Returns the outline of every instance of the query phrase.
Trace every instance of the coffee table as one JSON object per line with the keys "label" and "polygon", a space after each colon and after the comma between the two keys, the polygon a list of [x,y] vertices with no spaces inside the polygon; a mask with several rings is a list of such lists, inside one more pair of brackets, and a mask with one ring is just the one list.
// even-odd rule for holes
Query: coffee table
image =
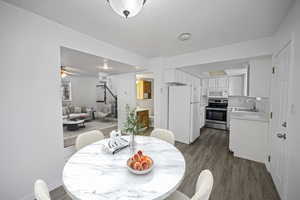
{"label": "coffee table", "polygon": [[66,125],[68,130],[70,131],[74,131],[79,129],[80,128],[85,128],[84,120],[63,120],[63,125]]}

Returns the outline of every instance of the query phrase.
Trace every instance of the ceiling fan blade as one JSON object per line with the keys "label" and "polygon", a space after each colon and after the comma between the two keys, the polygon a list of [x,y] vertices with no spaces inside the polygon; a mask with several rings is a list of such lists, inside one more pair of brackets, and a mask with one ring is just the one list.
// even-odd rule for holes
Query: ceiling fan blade
{"label": "ceiling fan blade", "polygon": [[77,73],[65,71],[66,74],[71,75],[79,75],[81,74]]}
{"label": "ceiling fan blade", "polygon": [[73,67],[67,66],[63,66],[63,69],[67,71],[77,72],[82,73],[84,73],[84,71],[80,69]]}

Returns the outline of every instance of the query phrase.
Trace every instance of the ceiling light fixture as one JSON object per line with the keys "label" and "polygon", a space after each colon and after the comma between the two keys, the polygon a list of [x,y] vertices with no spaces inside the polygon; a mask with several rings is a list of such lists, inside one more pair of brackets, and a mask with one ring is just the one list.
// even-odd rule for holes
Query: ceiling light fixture
{"label": "ceiling light fixture", "polygon": [[181,33],[178,37],[179,40],[181,41],[185,41],[190,39],[191,37],[191,33]]}
{"label": "ceiling light fixture", "polygon": [[127,18],[132,17],[136,15],[141,11],[143,7],[146,2],[146,0],[107,0],[113,10],[117,13],[123,17]]}
{"label": "ceiling light fixture", "polygon": [[101,70],[105,70],[106,71],[112,69],[112,67],[109,67],[108,64],[108,60],[104,59],[103,64],[103,66],[97,66],[96,68],[100,69]]}
{"label": "ceiling light fixture", "polygon": [[103,70],[104,68],[104,70],[108,70],[109,68],[107,62],[104,62]]}
{"label": "ceiling light fixture", "polygon": [[67,76],[67,74],[63,71],[61,71],[61,78],[66,78]]}

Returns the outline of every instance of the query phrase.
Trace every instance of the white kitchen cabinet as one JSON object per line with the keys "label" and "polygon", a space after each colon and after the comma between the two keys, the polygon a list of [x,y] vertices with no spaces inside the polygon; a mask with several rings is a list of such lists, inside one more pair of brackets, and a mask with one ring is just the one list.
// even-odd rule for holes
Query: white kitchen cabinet
{"label": "white kitchen cabinet", "polygon": [[164,71],[164,82],[167,83],[176,83],[187,84],[188,76],[187,78],[186,73],[183,72],[175,69],[168,69]]}
{"label": "white kitchen cabinet", "polygon": [[168,69],[164,71],[164,81],[165,83],[169,83],[176,82],[176,70],[172,69]]}
{"label": "white kitchen cabinet", "polygon": [[204,106],[200,108],[200,128],[204,127],[205,125],[205,107]]}
{"label": "white kitchen cabinet", "polygon": [[201,127],[202,129],[205,125],[205,108],[206,107],[202,106],[200,108],[200,114],[199,112],[200,118],[199,116],[200,122],[200,131],[199,129],[200,132],[200,136],[201,134]]}
{"label": "white kitchen cabinet", "polygon": [[167,83],[178,83],[188,85],[192,85],[195,87],[200,87],[200,79],[196,77],[182,71],[175,69],[168,69],[164,71],[164,82]]}
{"label": "white kitchen cabinet", "polygon": [[215,78],[209,78],[208,81],[208,86],[210,90],[215,89],[217,86],[217,82]]}
{"label": "white kitchen cabinet", "polygon": [[259,162],[265,163],[267,158],[267,143],[268,123],[263,121],[254,120],[234,119],[230,119],[229,149],[233,152],[235,156],[242,158]]}
{"label": "white kitchen cabinet", "polygon": [[216,78],[215,80],[216,84],[216,88],[221,89],[226,89],[227,91],[228,85],[228,81],[227,77],[223,77],[221,78]]}
{"label": "white kitchen cabinet", "polygon": [[202,91],[202,96],[207,96],[208,94],[208,88],[209,82],[208,84],[209,80],[210,79],[202,79],[202,86],[201,93]]}
{"label": "white kitchen cabinet", "polygon": [[229,89],[228,94],[230,96],[243,96],[244,94],[244,81],[243,76],[232,76],[230,77],[229,78],[229,84],[228,91]]}
{"label": "white kitchen cabinet", "polygon": [[270,97],[270,85],[272,73],[272,62],[271,57],[264,57],[266,58],[262,58],[251,60],[250,63],[250,67],[249,72],[250,70],[249,77],[249,96],[256,97]]}
{"label": "white kitchen cabinet", "polygon": [[202,87],[204,88],[208,88],[208,83],[209,79],[202,79]]}

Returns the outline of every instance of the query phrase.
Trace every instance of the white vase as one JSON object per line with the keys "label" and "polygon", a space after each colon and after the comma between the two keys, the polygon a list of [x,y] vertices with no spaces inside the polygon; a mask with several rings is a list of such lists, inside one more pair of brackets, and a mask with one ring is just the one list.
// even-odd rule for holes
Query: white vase
{"label": "white vase", "polygon": [[132,133],[130,133],[130,141],[129,141],[131,153],[134,154],[135,150],[136,143],[135,140],[135,135]]}

